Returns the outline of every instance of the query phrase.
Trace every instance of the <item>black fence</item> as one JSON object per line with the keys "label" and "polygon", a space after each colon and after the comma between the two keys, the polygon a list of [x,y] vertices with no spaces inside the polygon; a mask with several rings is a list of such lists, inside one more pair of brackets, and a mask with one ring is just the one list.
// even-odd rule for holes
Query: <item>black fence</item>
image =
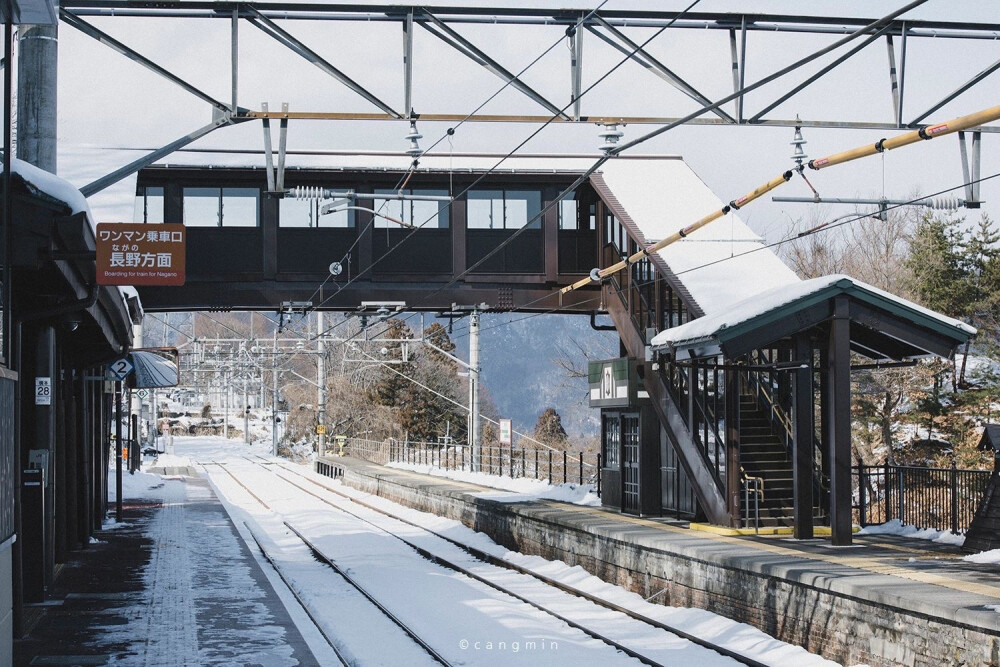
{"label": "black fence", "polygon": [[[591,484],[600,496],[600,454],[569,453],[565,451],[513,448],[506,446],[482,446],[478,472],[491,475],[545,480],[553,484],[566,483]],[[394,440],[376,441],[347,438],[345,442],[345,454],[382,464],[394,462],[431,466],[447,470],[473,471],[475,467],[470,448],[465,444],[412,443]]]}
{"label": "black fence", "polygon": [[855,521],[862,526],[884,523],[897,518],[905,525],[960,533],[968,530],[993,471],[975,470],[962,470],[955,468],[932,468],[901,466],[867,466],[859,465],[854,468],[854,483]]}

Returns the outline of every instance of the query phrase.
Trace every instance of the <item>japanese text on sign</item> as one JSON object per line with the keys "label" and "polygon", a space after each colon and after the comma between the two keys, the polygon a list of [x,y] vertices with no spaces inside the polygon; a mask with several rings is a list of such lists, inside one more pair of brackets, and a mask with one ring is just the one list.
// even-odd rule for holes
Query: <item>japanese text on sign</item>
{"label": "japanese text on sign", "polygon": [[110,285],[183,285],[185,278],[185,230],[183,225],[169,224],[152,225],[123,223],[102,223],[97,226],[97,280],[99,284]]}

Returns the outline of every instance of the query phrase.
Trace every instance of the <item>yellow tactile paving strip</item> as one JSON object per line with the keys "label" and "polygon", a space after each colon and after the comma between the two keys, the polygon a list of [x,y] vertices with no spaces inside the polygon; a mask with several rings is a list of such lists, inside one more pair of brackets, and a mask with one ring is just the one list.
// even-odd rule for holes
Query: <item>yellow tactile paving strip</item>
{"label": "yellow tactile paving strip", "polygon": [[[704,532],[699,532],[697,536],[705,539],[734,544],[743,547],[795,558],[817,560],[882,575],[893,576],[970,593],[996,598],[1000,598],[1000,586],[966,581],[938,574],[902,567],[883,557],[856,557],[845,554],[828,554],[812,552],[763,541]],[[691,536],[692,530],[665,523],[591,507],[543,500],[534,503],[561,510],[582,513],[673,533]],[[485,492],[503,493],[505,491],[441,477],[430,476],[394,468],[391,473],[425,481],[430,480],[480,493]],[[901,546],[879,544],[870,546],[922,556],[924,560],[929,557],[927,552]],[[938,558],[945,559],[958,557],[945,555]]]}

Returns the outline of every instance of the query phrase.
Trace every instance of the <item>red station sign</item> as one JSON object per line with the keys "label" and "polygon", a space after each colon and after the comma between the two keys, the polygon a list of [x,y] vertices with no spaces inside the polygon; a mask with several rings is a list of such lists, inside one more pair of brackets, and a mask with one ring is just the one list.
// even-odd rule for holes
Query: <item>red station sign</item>
{"label": "red station sign", "polygon": [[96,254],[97,283],[101,285],[162,286],[179,286],[185,283],[186,238],[184,224],[173,224],[98,223],[97,227]]}

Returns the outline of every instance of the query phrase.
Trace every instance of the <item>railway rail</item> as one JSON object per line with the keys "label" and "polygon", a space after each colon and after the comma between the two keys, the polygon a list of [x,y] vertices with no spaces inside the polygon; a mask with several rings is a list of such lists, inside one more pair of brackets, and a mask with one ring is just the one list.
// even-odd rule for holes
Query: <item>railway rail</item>
{"label": "railway rail", "polygon": [[[454,560],[417,543],[413,538],[407,537],[344,506],[344,501],[399,522],[463,551],[479,563],[525,575],[567,594],[577,597],[661,631],[666,632],[745,665],[760,666],[765,664],[698,636],[520,566],[405,519],[365,501],[354,497],[280,462],[260,457],[242,457],[248,462],[262,469],[298,490],[341,512],[402,542],[430,561],[481,583],[503,594],[514,598],[645,664],[656,665],[661,663],[627,644],[616,640],[541,603],[496,582],[489,576],[472,571]],[[320,558],[337,570],[337,565],[331,560],[295,526],[285,520],[284,524]],[[274,510],[234,474],[230,464],[215,463],[267,509]],[[438,654],[425,645],[426,650],[444,665],[448,663]],[[328,496],[335,496],[342,500],[335,502]],[[375,604],[374,598],[363,592]],[[420,642],[415,633],[410,636]]]}
{"label": "railway rail", "polygon": [[[348,584],[357,591],[434,659],[437,663],[450,667],[450,663],[420,637],[417,633],[377,600],[378,599],[346,571],[319,549],[295,527],[285,521],[284,524],[313,554],[317,558],[328,566]],[[277,561],[264,545],[263,541],[248,523],[244,522],[245,526],[264,557],[268,561],[318,629],[343,665],[347,666],[352,664],[338,647],[337,642],[324,627],[306,599],[298,592],[282,571]],[[237,484],[241,487],[257,502],[267,510],[274,511],[273,507],[256,493],[233,473],[227,464],[213,461],[212,465],[219,467]]]}

